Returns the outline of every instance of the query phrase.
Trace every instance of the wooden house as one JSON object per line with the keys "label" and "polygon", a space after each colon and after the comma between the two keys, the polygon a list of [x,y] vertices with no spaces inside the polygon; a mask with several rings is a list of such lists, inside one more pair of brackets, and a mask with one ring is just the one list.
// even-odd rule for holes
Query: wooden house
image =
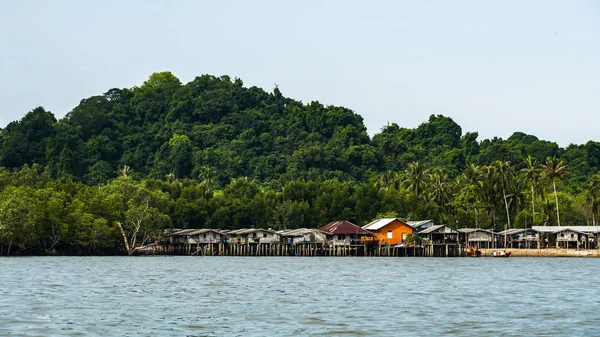
{"label": "wooden house", "polygon": [[223,243],[227,241],[225,240],[227,231],[218,229],[199,229],[186,233],[186,236],[188,236],[188,243],[195,244],[206,244]]}
{"label": "wooden house", "polygon": [[[579,247],[582,247],[581,238],[582,235],[587,236],[587,240],[583,247],[587,249],[590,248],[598,248],[598,240],[600,232],[600,226],[533,226],[532,229],[538,231],[540,236],[540,246],[545,248],[548,243],[548,239],[556,241],[556,247],[566,247],[577,248],[577,244],[575,244],[575,237],[578,236]],[[564,230],[570,230],[570,233],[564,232]],[[572,233],[573,237],[570,237]],[[571,244],[567,243],[571,241]]]}
{"label": "wooden house", "polygon": [[485,248],[497,248],[497,234],[489,230],[482,229],[478,228],[462,228],[457,230],[459,233],[459,242],[468,246],[482,249]]}
{"label": "wooden house", "polygon": [[566,228],[562,228],[554,232],[555,240],[556,244],[556,248],[577,249],[587,249],[589,234],[573,229]]}
{"label": "wooden house", "polygon": [[326,232],[318,229],[300,228],[299,229],[287,230],[278,231],[282,243],[297,244],[308,243],[312,243],[323,244],[328,242],[331,237],[333,237],[333,233]]}
{"label": "wooden house", "polygon": [[414,228],[403,221],[396,218],[384,218],[375,220],[361,228],[370,232],[375,236],[375,240],[381,245],[388,245],[407,244],[406,240],[408,236],[414,233]]}
{"label": "wooden house", "polygon": [[269,229],[247,228],[242,229],[233,230],[226,233],[228,242],[236,244],[246,244],[269,243],[276,243],[280,242],[280,235],[274,231]]}
{"label": "wooden house", "polygon": [[412,227],[413,227],[415,233],[417,233],[427,228],[434,226],[436,226],[436,223],[432,220],[418,220],[414,221],[406,221],[406,223]]}
{"label": "wooden house", "polygon": [[331,234],[331,243],[334,245],[349,245],[360,244],[370,240],[375,236],[371,232],[364,229],[348,221],[343,221],[339,220],[331,222],[324,226],[320,228],[320,230]]}
{"label": "wooden house", "polygon": [[456,230],[445,225],[434,225],[426,228],[418,233],[419,239],[420,237],[422,245],[443,244],[457,244],[459,237],[459,232]]}
{"label": "wooden house", "polygon": [[199,229],[181,229],[177,230],[174,230],[166,236],[170,237],[169,238],[169,239],[172,244],[186,244],[191,243],[188,238],[190,238],[189,233],[191,233],[198,230]]}
{"label": "wooden house", "polygon": [[505,235],[507,236],[507,241],[508,247],[513,248],[535,248],[539,247],[539,241],[540,239],[538,231],[530,228],[522,228],[520,229],[511,229],[504,231],[498,233],[498,236],[502,242]]}

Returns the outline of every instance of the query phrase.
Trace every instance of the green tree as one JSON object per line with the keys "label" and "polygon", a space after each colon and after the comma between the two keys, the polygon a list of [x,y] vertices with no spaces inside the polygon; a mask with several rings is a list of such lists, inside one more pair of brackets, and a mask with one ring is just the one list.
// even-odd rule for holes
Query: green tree
{"label": "green tree", "polygon": [[[497,183],[502,192],[507,219],[505,230],[510,229],[511,227],[511,220],[510,216],[508,200],[506,191],[507,191],[509,183],[509,179],[512,179],[512,169],[509,162],[496,161],[493,165],[495,172]],[[506,235],[505,238],[504,247],[506,247]]]}
{"label": "green tree", "polygon": [[104,196],[104,200],[109,217],[117,226],[122,236],[125,249],[128,255],[133,255],[134,252],[140,239],[145,240],[159,234],[161,229],[169,226],[171,222],[169,217],[163,211],[165,206],[169,204],[169,199],[163,192],[151,190],[127,177],[120,177],[101,189]]}
{"label": "green tree", "polygon": [[412,192],[419,198],[425,201],[428,200],[428,196],[425,195],[429,182],[428,170],[423,167],[422,165],[417,162],[412,162],[414,163],[410,163],[405,171],[405,178],[402,183],[406,188]]}
{"label": "green tree", "polygon": [[598,212],[600,205],[600,173],[596,173],[590,180],[586,185],[585,194],[585,202],[589,205],[592,219],[593,226],[596,226],[596,215]]}
{"label": "green tree", "polygon": [[542,169],[546,176],[551,180],[553,187],[555,197],[556,205],[557,225],[560,226],[560,218],[559,207],[558,196],[556,188],[556,179],[561,177],[567,173],[567,166],[563,162],[559,160],[555,157],[548,157],[545,164],[542,165]]}
{"label": "green tree", "polygon": [[537,161],[530,156],[528,156],[525,161],[526,167],[520,170],[524,173],[526,180],[530,183],[531,191],[531,197],[532,211],[531,215],[533,223],[536,223],[535,214],[536,214],[535,209],[535,192],[539,187],[540,182],[541,178],[541,171],[538,165],[537,166]]}

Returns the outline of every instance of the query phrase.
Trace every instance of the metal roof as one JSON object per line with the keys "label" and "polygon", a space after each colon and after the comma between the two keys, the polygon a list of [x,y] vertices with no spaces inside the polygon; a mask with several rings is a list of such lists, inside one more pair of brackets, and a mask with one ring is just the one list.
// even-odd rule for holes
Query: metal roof
{"label": "metal roof", "polygon": [[299,229],[286,230],[278,231],[278,233],[282,236],[303,236],[307,234],[314,233],[319,233],[327,235],[332,235],[332,233],[323,231],[318,229],[304,228],[297,228]]}
{"label": "metal roof", "polygon": [[460,228],[456,230],[458,231],[458,232],[467,234],[479,231],[484,232],[491,234],[495,234],[494,232],[486,229],[476,228]]}
{"label": "metal roof", "polygon": [[193,229],[182,229],[175,231],[168,235],[173,236],[189,236],[196,235],[209,232],[215,232],[220,234],[224,234],[228,231],[225,230],[217,229],[201,228],[203,229],[195,229],[191,228]]}
{"label": "metal roof", "polygon": [[198,229],[184,229],[176,231],[175,231],[169,234],[171,236],[182,236],[189,235],[189,233],[190,233],[197,230]]}
{"label": "metal roof", "polygon": [[241,229],[233,230],[226,233],[226,234],[239,235],[249,234],[257,232],[268,232],[266,233],[278,234],[274,231],[269,229],[253,228],[243,228]]}
{"label": "metal roof", "polygon": [[365,235],[373,235],[372,233],[348,221],[344,221],[338,220],[339,221],[334,221],[320,228],[320,230],[334,234],[341,234],[348,235],[352,234]]}
{"label": "metal roof", "polygon": [[424,224],[426,224],[430,222],[433,222],[433,220],[420,220],[416,221],[406,221],[407,224],[414,228],[418,227]]}
{"label": "metal roof", "polygon": [[595,233],[600,232],[600,226],[534,226],[531,228],[539,232],[548,233],[554,233],[559,232],[565,230],[570,230],[582,233]]}
{"label": "metal roof", "polygon": [[500,235],[511,235],[520,233],[528,231],[540,232],[536,230],[531,228],[512,228],[514,229],[510,229],[497,233]]}
{"label": "metal roof", "polygon": [[429,234],[438,230],[445,227],[449,229],[451,233],[458,233],[456,230],[450,227],[448,227],[445,225],[436,225],[427,228],[419,232],[418,234]]}
{"label": "metal roof", "polygon": [[392,222],[397,220],[402,221],[396,218],[381,218],[383,219],[379,219],[375,220],[368,224],[362,227],[363,229],[368,230],[374,231],[379,230]]}
{"label": "metal roof", "polygon": [[219,229],[202,228],[204,229],[198,229],[191,232],[186,233],[186,235],[197,235],[205,233],[214,232],[220,234],[224,234],[227,232]]}

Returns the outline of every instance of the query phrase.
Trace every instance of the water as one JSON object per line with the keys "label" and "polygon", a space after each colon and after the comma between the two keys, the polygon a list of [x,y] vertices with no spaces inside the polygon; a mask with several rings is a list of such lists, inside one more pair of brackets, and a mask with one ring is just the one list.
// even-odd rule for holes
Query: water
{"label": "water", "polygon": [[0,336],[340,336],[425,336],[595,336],[600,335],[599,259],[523,258],[496,259],[492,258],[382,258],[204,257],[33,257],[33,258],[0,258]]}

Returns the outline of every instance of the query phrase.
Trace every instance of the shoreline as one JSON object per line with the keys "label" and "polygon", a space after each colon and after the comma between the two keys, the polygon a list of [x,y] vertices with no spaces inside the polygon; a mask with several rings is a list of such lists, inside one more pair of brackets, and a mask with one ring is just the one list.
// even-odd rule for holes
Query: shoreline
{"label": "shoreline", "polygon": [[[547,248],[535,249],[515,249],[509,248],[504,250],[507,252],[511,252],[511,257],[580,257],[584,258],[591,257],[597,258],[600,257],[600,251],[597,249],[584,250],[566,249]],[[491,257],[494,250],[503,250],[501,249],[480,249],[481,253],[482,251],[481,257]]]}

